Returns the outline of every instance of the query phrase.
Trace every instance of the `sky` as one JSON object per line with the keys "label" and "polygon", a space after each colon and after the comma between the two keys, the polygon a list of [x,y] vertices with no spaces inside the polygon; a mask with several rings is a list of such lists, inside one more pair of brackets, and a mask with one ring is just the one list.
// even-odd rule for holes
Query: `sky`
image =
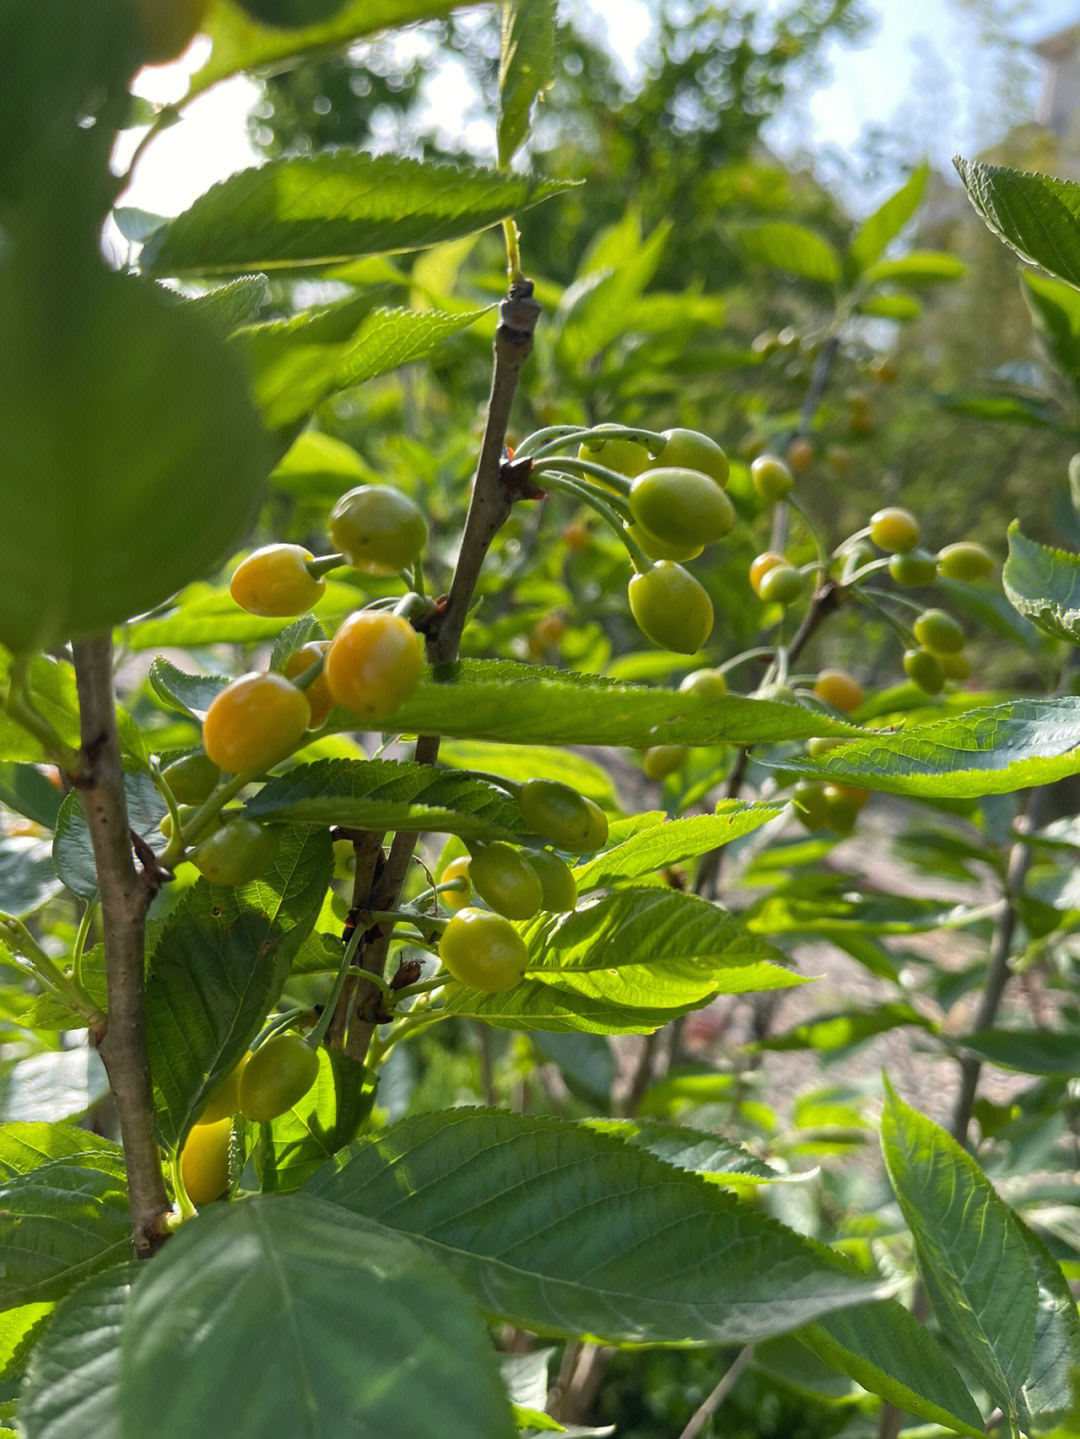
{"label": "sky", "polygon": [[[871,33],[856,47],[835,47],[828,60],[832,78],[808,99],[796,123],[767,137],[781,152],[801,148],[817,153],[834,150],[841,170],[870,127],[901,129],[911,146],[923,148],[937,166],[947,170],[952,153],[965,153],[986,140],[985,127],[993,124],[993,92],[972,44],[971,31],[948,0],[869,0],[875,20]],[[213,182],[256,161],[245,134],[244,118],[258,91],[254,83],[242,78],[217,86],[189,107],[182,122],[161,134],[145,152],[123,203],[166,215],[177,213]],[[587,0],[631,75],[648,34],[647,14],[641,0]],[[209,42],[197,39],[185,57],[174,65],[144,70],[136,82],[139,92],[156,101],[178,99],[184,92],[187,75],[203,61]],[[1080,0],[1031,0],[1017,32],[1031,41],[1080,18]],[[125,163],[137,137],[131,137],[117,155],[118,164]],[[847,197],[858,212],[858,194]]]}

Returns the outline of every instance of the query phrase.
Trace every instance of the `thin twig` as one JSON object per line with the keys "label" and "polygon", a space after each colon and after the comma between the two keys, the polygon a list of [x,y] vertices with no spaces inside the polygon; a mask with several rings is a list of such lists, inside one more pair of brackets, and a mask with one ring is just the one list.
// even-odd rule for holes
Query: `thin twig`
{"label": "thin twig", "polygon": [[609,1346],[587,1343],[582,1345],[574,1360],[572,1372],[567,1381],[565,1389],[549,1412],[553,1418],[564,1424],[580,1423],[586,1418],[594,1403],[605,1373],[616,1350]]}
{"label": "thin twig", "polygon": [[[1018,907],[1023,885],[1032,861],[1032,851],[1025,839],[1020,839],[1010,848],[1003,887],[1004,905],[992,939],[986,980],[974,1021],[974,1031],[979,1032],[992,1027],[1011,973],[1010,961],[1014,936],[1019,917]],[[960,1059],[961,1081],[951,1126],[951,1134],[960,1144],[966,1144],[982,1062],[972,1054]],[[1048,797],[1048,786],[1032,791],[1025,818],[1028,831],[1038,828]]]}
{"label": "thin twig", "polygon": [[75,643],[73,653],[80,709],[81,743],[80,774],[73,777],[91,837],[100,892],[108,1003],[108,1021],[93,1035],[107,1074],[120,1125],[128,1184],[135,1256],[148,1257],[164,1241],[164,1220],[170,1209],[154,1128],[154,1107],[147,1049],[144,982],[145,920],[158,879],[157,872],[136,868],[129,826],[116,718],[111,637],[101,636]]}
{"label": "thin twig", "polygon": [[753,1356],[754,1345],[750,1344],[741,1351],[715,1387],[698,1408],[677,1439],[696,1439],[708,1421],[726,1397]]}

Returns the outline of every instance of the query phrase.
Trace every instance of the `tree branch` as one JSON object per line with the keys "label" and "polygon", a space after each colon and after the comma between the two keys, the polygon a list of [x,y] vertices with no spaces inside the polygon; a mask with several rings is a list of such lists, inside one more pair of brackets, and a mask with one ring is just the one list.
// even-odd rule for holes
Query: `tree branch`
{"label": "tree branch", "polygon": [[[494,536],[505,522],[520,490],[508,484],[504,475],[503,452],[511,408],[522,369],[531,351],[540,307],[533,297],[532,281],[521,279],[511,284],[507,299],[500,305],[500,322],[495,335],[493,378],[477,471],[455,572],[445,604],[426,626],[427,656],[436,670],[455,661],[477,581]],[[373,886],[366,907],[377,910],[394,909],[414,854],[418,836],[400,831],[394,837],[386,863]],[[356,1007],[346,1043],[346,1053],[359,1063],[364,1061],[376,1028],[382,997],[376,986],[360,982],[356,989]],[[360,968],[383,978],[393,927],[379,927],[360,946],[357,957]],[[439,736],[425,735],[417,739],[415,761],[432,766],[438,758]]]}
{"label": "tree branch", "polygon": [[164,1240],[163,1220],[170,1210],[154,1128],[154,1108],[146,1040],[144,975],[145,919],[160,878],[156,870],[137,870],[128,818],[116,718],[111,637],[101,636],[75,643],[73,653],[80,709],[81,743],[81,773],[72,776],[90,832],[100,892],[109,1016],[93,1036],[107,1073],[121,1129],[136,1257],[148,1257]]}

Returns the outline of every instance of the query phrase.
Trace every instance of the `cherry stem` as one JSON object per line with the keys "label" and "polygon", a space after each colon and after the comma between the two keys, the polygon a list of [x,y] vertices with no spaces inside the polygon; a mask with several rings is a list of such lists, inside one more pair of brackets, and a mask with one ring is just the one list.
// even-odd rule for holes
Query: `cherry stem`
{"label": "cherry stem", "polygon": [[180,836],[182,828],[182,824],[177,802],[169,784],[164,778],[159,757],[155,755],[151,755],[148,762],[148,766],[152,781],[165,801],[172,826],[172,834],[174,838]]}
{"label": "cherry stem", "polygon": [[325,664],[325,654],[321,653],[311,666],[291,679],[291,683],[299,690],[306,691],[310,688],[323,672]]}
{"label": "cherry stem", "polygon": [[872,609],[900,636],[906,647],[915,646],[917,642],[911,631],[905,626],[880,603],[862,588],[856,588],[854,592],[857,601]]}
{"label": "cherry stem", "polygon": [[[635,427],[611,426],[600,426],[588,428],[569,427],[554,427],[549,431],[541,431],[530,437],[515,451],[515,455],[532,454],[535,460],[558,452],[569,439],[579,443],[594,438],[602,442],[623,440],[639,444],[648,451],[651,457],[658,456],[667,440],[661,433]],[[542,444],[533,449],[528,448],[534,441],[545,439]],[[550,435],[550,439],[543,438]]]}
{"label": "cherry stem", "polygon": [[[332,1020],[345,985],[349,970],[365,932],[364,926],[358,924],[351,934],[345,948],[340,966],[330,995],[316,1024],[306,1037],[306,1041],[313,1050],[317,1050],[323,1042]],[[380,976],[365,976],[381,988],[388,988]]]}
{"label": "cherry stem", "polygon": [[615,490],[624,498],[629,496],[632,485],[631,480],[601,464],[569,456],[552,456],[548,458],[539,458],[534,461],[532,472],[533,477],[547,473],[552,469],[567,470],[582,477],[601,481],[605,485]]}
{"label": "cherry stem", "polygon": [[775,657],[776,650],[774,646],[763,646],[750,649],[737,655],[721,664],[718,668],[720,673],[725,673],[738,667],[744,663],[754,659],[768,659],[772,661]]}
{"label": "cherry stem", "polygon": [[[76,977],[66,975],[43,950],[20,919],[0,910],[0,935],[16,952],[24,957],[35,978],[43,987],[51,992],[63,1003],[90,1021],[91,1028],[103,1021],[104,1017]],[[91,904],[87,912],[94,910]]]}
{"label": "cherry stem", "polygon": [[335,569],[348,566],[349,562],[346,556],[342,553],[336,553],[323,556],[316,557],[309,561],[305,562],[305,568],[312,578],[318,579]]}
{"label": "cherry stem", "polygon": [[427,980],[402,988],[395,992],[397,1000],[430,992],[446,985],[453,977],[447,972],[442,970],[439,974]]}
{"label": "cherry stem", "polygon": [[635,572],[642,573],[653,565],[644,552],[628,533],[625,524],[607,498],[601,499],[592,484],[554,473],[547,473],[544,482],[549,489],[559,490],[577,499],[594,510],[609,527],[627,551]]}

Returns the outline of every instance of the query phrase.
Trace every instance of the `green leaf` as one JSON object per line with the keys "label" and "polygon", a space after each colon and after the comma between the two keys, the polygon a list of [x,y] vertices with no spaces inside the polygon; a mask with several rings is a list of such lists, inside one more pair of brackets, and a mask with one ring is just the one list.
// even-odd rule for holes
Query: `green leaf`
{"label": "green leaf", "polygon": [[188,891],[166,921],[150,956],[146,991],[147,1041],[162,1133],[167,1144],[175,1144],[186,1134],[213,1089],[232,1069],[260,1027],[287,976],[290,960],[314,926],[332,873],[332,847],[328,832],[297,828],[283,833],[274,865],[261,879],[239,889],[213,888],[202,879]]}
{"label": "green leaf", "polygon": [[613,1134],[632,1146],[644,1149],[674,1168],[710,1177],[715,1182],[771,1182],[801,1177],[782,1174],[754,1156],[741,1145],[698,1129],[654,1119],[597,1119],[582,1121],[597,1133]]}
{"label": "green leaf", "polygon": [[530,1039],[541,1061],[553,1061],[558,1067],[560,1077],[574,1095],[583,1098],[594,1108],[607,1105],[616,1075],[615,1057],[609,1043],[602,1036],[586,1033],[534,1032]]}
{"label": "green leaf", "polygon": [[[617,745],[644,746],[665,743],[709,745],[727,741],[746,744],[833,734],[860,734],[854,727],[788,703],[749,699],[731,694],[718,699],[517,662],[512,661],[462,661],[422,680],[414,696],[393,715],[393,729],[408,733],[430,733],[519,744]],[[336,711],[328,722],[331,727],[354,728],[355,721]]]}
{"label": "green leaf", "polygon": [[1080,1067],[1080,1033],[1069,1033],[1040,1030],[1009,1030],[995,1029],[955,1037],[955,1041],[985,1061],[1002,1068],[1028,1074],[1049,1077],[1074,1077]]}
{"label": "green leaf", "polygon": [[439,763],[452,769],[491,771],[512,782],[523,783],[535,778],[552,780],[566,784],[605,808],[617,809],[617,797],[610,773],[594,760],[576,752],[553,746],[513,746],[466,740],[449,740],[440,746]]}
{"label": "green leaf", "polygon": [[323,433],[308,429],[301,433],[270,475],[268,483],[273,490],[314,503],[321,502],[329,507],[340,495],[360,484],[378,479],[364,463],[356,451],[342,441]]}
{"label": "green leaf", "polygon": [[463,0],[352,0],[320,23],[296,28],[280,28],[258,24],[235,0],[216,0],[205,26],[213,42],[212,53],[204,66],[192,78],[188,97],[192,97],[220,81],[243,70],[271,70],[285,68],[301,56],[341,47],[387,28],[402,26],[429,19],[437,19],[462,6]]}
{"label": "green leaf", "polygon": [[761,937],[749,933],[734,917],[697,896],[659,888],[625,888],[588,897],[571,914],[542,914],[521,928],[529,950],[526,978],[627,1008],[670,1009],[699,1004],[719,993],[737,993],[794,986],[806,981],[772,961],[784,957]]}
{"label": "green leaf", "polygon": [[918,319],[922,313],[922,304],[912,296],[896,293],[882,293],[878,292],[868,296],[857,303],[856,308],[858,313],[903,323],[907,323]]}
{"label": "green leaf", "polygon": [[[808,895],[793,885],[788,892],[770,893],[745,911],[742,916],[749,929],[766,934],[820,934],[836,941],[843,933],[909,935],[959,927],[967,921],[969,909],[965,906],[928,898],[871,891],[864,893],[848,888],[838,893],[832,885],[828,891],[819,883],[812,881]],[[985,918],[985,911],[979,908],[976,913]]]}
{"label": "green leaf", "polygon": [[26,1305],[0,1313],[0,1379],[5,1386],[22,1377],[29,1354],[39,1342],[55,1306],[52,1302]]}
{"label": "green leaf", "polygon": [[[196,314],[209,323],[224,336],[228,336],[238,327],[251,321],[268,298],[269,288],[266,276],[257,274],[244,276],[200,295],[184,299],[182,303],[187,312]],[[171,295],[175,292],[165,291]]]}
{"label": "green leaf", "polygon": [[1072,382],[1074,390],[1080,389],[1080,296],[1074,288],[1059,281],[1029,272],[1021,274],[1023,296],[1031,313],[1034,325],[1055,368]]}
{"label": "green leaf", "polygon": [[62,792],[42,771],[32,764],[0,763],[0,804],[50,830],[55,828],[62,799]]}
{"label": "green leaf", "polygon": [[447,999],[446,1009],[502,1028],[595,1033],[647,1033],[724,993],[741,993],[798,985],[806,980],[771,961],[783,956],[759,937],[750,935],[736,919],[697,897],[669,890],[627,888],[590,897],[570,915],[542,915],[521,928],[530,952],[525,981],[503,994],[485,994],[460,986]]}
{"label": "green leaf", "polygon": [[778,1052],[810,1049],[826,1052],[853,1046],[875,1035],[892,1031],[900,1027],[915,1026],[934,1033],[936,1026],[905,1002],[882,1003],[866,1011],[854,1010],[825,1015],[794,1026],[787,1031],[755,1042],[748,1047],[752,1050],[764,1050]]}
{"label": "green leaf", "polygon": [[167,706],[201,724],[211,703],[229,682],[229,677],[221,675],[194,675],[181,670],[166,658],[159,656],[151,664],[148,674],[149,684],[159,699]]}
{"label": "green leaf", "polygon": [[951,412],[994,422],[1048,428],[1064,434],[1068,429],[1063,421],[1061,408],[1053,398],[992,392],[987,394],[969,393],[937,394],[934,399],[942,408]]}
{"label": "green leaf", "polygon": [[81,1439],[92,1433],[96,1439],[122,1439],[117,1404],[119,1381],[119,1341],[124,1310],[139,1267],[133,1263],[110,1269],[87,1281],[61,1303],[52,1319],[45,1339],[34,1351],[19,1417],[27,1439]]}
{"label": "green leaf", "polygon": [[639,217],[631,212],[622,226],[615,227],[612,244],[616,234],[624,249],[618,262],[587,275],[568,289],[555,316],[557,362],[569,371],[576,372],[626,334],[633,306],[656,273],[671,230],[670,222],[659,224],[643,242],[638,229]]}
{"label": "green leaf", "polygon": [[1018,700],[971,711],[952,718],[838,747],[815,763],[795,756],[783,761],[783,769],[887,792],[931,798],[968,798],[1005,793],[1047,783],[1080,772],[1080,701],[1068,697],[1050,700]]}
{"label": "green leaf", "polygon": [[[73,1010],[63,1001],[49,991],[43,991],[33,997],[21,1017],[22,1024],[29,1029],[48,1031],[88,1029],[88,1017]],[[101,1014],[107,1013],[107,989],[103,946],[99,944],[84,951],[81,974],[82,985]],[[93,1089],[89,1065],[83,1079],[83,1089],[89,1093]],[[78,1075],[70,1075],[69,1080],[74,1085]]]}
{"label": "green leaf", "polygon": [[1024,1395],[1031,1414],[1044,1424],[1052,1418],[1062,1418],[1075,1409],[1074,1383],[1080,1363],[1080,1318],[1077,1313],[1077,1306],[1061,1268],[1041,1240],[1021,1220],[1016,1221],[1025,1243],[1035,1276],[1037,1300],[1035,1347]]}
{"label": "green leaf", "polygon": [[362,1147],[335,1175],[324,1169],[309,1185],[310,1192],[411,1235],[464,1282],[488,1314],[538,1333],[620,1344],[708,1344],[743,1342],[783,1332],[837,1308],[875,1296],[873,1287],[829,1250],[802,1238],[700,1177],[674,1169],[638,1147],[563,1120],[492,1111],[459,1109],[405,1119]]}
{"label": "green leaf", "polygon": [[[91,836],[77,793],[74,789],[65,798],[61,806],[52,848],[53,859],[57,874],[67,888],[84,899],[90,899],[97,895],[97,875]],[[148,772],[125,769],[124,786],[130,827],[151,844],[161,844],[160,823],[168,809]]]}
{"label": "green leaf", "polygon": [[341,149],[310,156],[284,157],[238,173],[216,185],[151,237],[141,254],[142,268],[156,274],[194,277],[254,270],[280,271],[344,261],[359,256],[418,249],[479,231],[572,187],[572,182],[548,181],[522,175],[503,175],[483,168],[427,163],[393,155],[373,156]]}
{"label": "green leaf", "polygon": [[783,804],[733,803],[721,813],[670,820],[638,833],[577,868],[574,875],[581,892],[656,873],[662,869],[697,857],[755,830],[784,811]]}
{"label": "green leaf", "polygon": [[[133,244],[142,244],[148,236],[162,224],[167,222],[168,217],[136,207],[126,206],[118,206],[112,210],[112,219],[123,238]],[[152,123],[156,113],[152,106],[149,115],[141,123]]]}
{"label": "green leaf", "polygon": [[322,760],[297,767],[280,776],[271,778],[247,804],[248,816],[261,820],[325,826],[336,824],[358,829],[453,833],[472,838],[520,840],[531,833],[520,817],[514,800],[486,780],[405,761]]}
{"label": "green leaf", "polygon": [[291,655],[312,640],[322,640],[326,638],[325,632],[317,619],[312,614],[305,614],[289,625],[277,638],[272,650],[268,668],[274,671],[281,672]]}
{"label": "green leaf", "polygon": [[824,1362],[850,1376],[865,1389],[924,1421],[967,1435],[982,1436],[985,1432],[982,1416],[963,1381],[937,1341],[900,1303],[889,1299],[833,1313],[798,1331],[796,1337]]}
{"label": "green leaf", "polygon": [[[28,688],[30,701],[65,743],[76,749],[80,742],[77,693],[72,666],[46,655],[35,655],[30,665]],[[0,711],[0,758],[4,761],[26,761],[39,762],[48,760],[40,742],[4,713]],[[0,649],[0,682],[8,681],[11,665],[11,656]]]}
{"label": "green leaf", "polygon": [[285,1191],[299,1188],[323,1165],[354,1139],[361,1124],[370,1112],[376,1080],[371,1072],[349,1059],[325,1048],[318,1050],[320,1069],[315,1085],[297,1104],[270,1124],[262,1126],[258,1142],[261,1161],[262,1188],[264,1192]]}
{"label": "green leaf", "polygon": [[743,250],[751,259],[768,266],[808,280],[830,285],[836,285],[842,276],[840,260],[831,244],[815,232],[795,224],[778,222],[745,227],[739,231],[738,239]]}
{"label": "green leaf", "polygon": [[1033,654],[1052,654],[1055,649],[1055,639],[1038,630],[1027,618],[1021,615],[997,586],[967,582],[939,576],[935,585],[959,611],[994,632],[1003,636]]}
{"label": "green leaf", "polygon": [[103,1155],[111,1159],[120,1159],[121,1152],[115,1143],[73,1125],[42,1123],[11,1123],[0,1129],[0,1178],[6,1179],[29,1174],[35,1169],[56,1161],[75,1160],[88,1153]]}
{"label": "green leaf", "polygon": [[124,1313],[121,1336],[119,1409],[124,1433],[179,1439],[201,1434],[252,1436],[301,1433],[311,1439],[342,1439],[342,1435],[399,1435],[429,1432],[435,1415],[440,1439],[475,1439],[479,1415],[490,1439],[513,1439],[515,1431],[493,1348],[461,1288],[416,1245],[390,1229],[307,1195],[258,1198],[209,1210],[182,1228],[152,1265],[143,1266]]}
{"label": "green leaf", "polygon": [[1013,521],[1008,530],[1009,552],[1003,571],[1002,580],[1006,595],[1016,610],[1046,633],[1076,645],[1080,644],[1080,556],[1030,540]]}
{"label": "green leaf", "polygon": [[490,994],[462,987],[455,990],[446,1000],[445,1012],[478,1020],[497,1028],[567,1035],[649,1034],[700,1005],[691,1002],[681,1007],[628,1007],[606,998],[595,999],[534,980],[527,979],[504,994]]}
{"label": "green leaf", "polygon": [[498,164],[501,170],[507,166],[528,135],[533,102],[548,90],[554,80],[556,41],[556,0],[508,0],[503,9],[497,125]]}
{"label": "green leaf", "polygon": [[914,214],[922,200],[930,172],[929,163],[923,163],[916,168],[906,182],[883,202],[862,224],[849,246],[848,259],[856,273],[860,274],[881,257],[889,243],[897,236]]}
{"label": "green leaf", "polygon": [[900,1101],[890,1087],[882,1117],[882,1147],[889,1178],[915,1242],[921,1276],[939,1320],[958,1353],[1007,1413],[1017,1413],[1033,1359],[1036,1316],[1036,1285],[1030,1256],[1016,1218],[999,1197],[975,1162],[945,1131]]}
{"label": "green leaf", "polygon": [[21,918],[34,913],[61,890],[62,886],[53,864],[51,842],[28,835],[0,834],[0,911]]}
{"label": "green leaf", "polygon": [[357,301],[342,302],[345,313],[355,312],[345,335],[325,324],[330,311],[306,312],[291,320],[272,321],[238,330],[232,341],[245,359],[252,376],[254,395],[268,429],[281,430],[310,414],[328,396],[427,356],[445,339],[474,324],[488,309],[478,309],[449,314],[434,310],[415,312],[398,309],[371,310],[365,299],[356,311]]}
{"label": "green leaf", "polygon": [[864,277],[867,284],[874,285],[884,284],[916,289],[957,280],[966,273],[966,264],[955,256],[944,252],[930,252],[916,251],[900,258],[880,260],[869,268]]}
{"label": "green leaf", "polygon": [[1080,286],[1080,186],[1072,182],[956,157],[954,163],[974,208],[990,229],[1026,260],[1072,285]]}
{"label": "green leaf", "polygon": [[86,1277],[113,1264],[130,1252],[131,1227],[122,1152],[118,1146],[85,1132],[52,1125],[12,1123],[0,1130],[0,1262],[0,1309],[59,1298]]}
{"label": "green leaf", "polygon": [[0,444],[5,457],[5,478],[0,490],[0,643],[26,651],[95,633],[154,606],[222,560],[250,524],[259,486],[271,466],[270,455],[238,362],[206,325],[143,280],[88,264],[72,268],[59,288],[44,247],[28,264],[24,247],[0,269],[0,308],[5,318],[0,343],[0,383],[6,400],[0,414]]}

